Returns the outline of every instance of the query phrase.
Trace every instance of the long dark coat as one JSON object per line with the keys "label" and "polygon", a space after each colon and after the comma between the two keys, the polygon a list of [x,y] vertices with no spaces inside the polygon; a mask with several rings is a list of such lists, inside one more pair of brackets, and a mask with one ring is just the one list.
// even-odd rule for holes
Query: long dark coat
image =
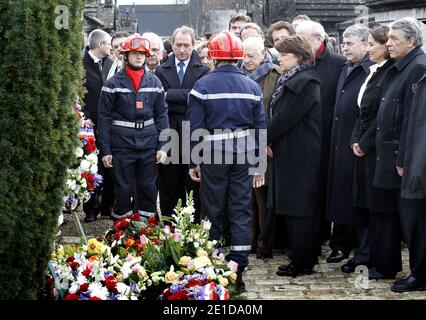
{"label": "long dark coat", "polygon": [[388,71],[395,62],[390,60],[378,69],[369,81],[364,93],[359,111],[359,115],[352,133],[351,144],[358,143],[361,149],[366,155],[363,157],[356,157],[352,191],[352,205],[361,208],[368,208],[370,212],[385,213],[398,213],[398,195],[396,192],[379,188],[373,186],[376,158],[375,146],[376,118],[381,97],[383,85],[383,81]]}
{"label": "long dark coat", "polygon": [[389,71],[385,79],[383,93],[377,116],[376,141],[376,168],[374,180],[374,185],[381,188],[397,190],[401,189],[401,179],[396,170],[396,166],[403,167],[406,136],[411,103],[414,95],[413,89],[413,85],[417,83],[426,71],[426,56],[421,48],[416,48],[397,61]]}
{"label": "long dark coat", "polygon": [[98,112],[98,105],[99,99],[101,92],[102,86],[105,80],[106,80],[107,72],[111,67],[114,61],[108,58],[104,58],[102,64],[103,64],[102,73],[101,72],[88,52],[88,48],[86,48],[84,53],[83,60],[83,64],[85,71],[85,85],[87,92],[83,98],[84,106],[83,110],[85,114],[86,118],[91,119],[94,124],[98,123],[97,122]]}
{"label": "long dark coat", "polygon": [[356,226],[366,225],[366,217],[358,214],[358,210],[354,210],[351,205],[352,187],[352,182],[355,163],[355,156],[350,147],[350,142],[352,131],[358,115],[357,99],[359,91],[369,72],[369,66],[373,64],[369,60],[365,60],[360,64],[355,66],[351,73],[347,77],[348,62],[343,69],[338,84],[336,94],[336,103],[333,118],[333,123],[330,148],[331,148],[330,157],[327,196],[327,204],[328,208],[327,217],[332,221],[340,224]]}
{"label": "long dark coat", "polygon": [[317,200],[321,157],[321,108],[320,81],[315,71],[311,68],[298,73],[284,84],[284,94],[274,103],[270,104],[272,116],[267,125],[268,144],[272,144],[273,155],[270,173],[270,181],[268,207],[275,207],[276,214],[281,215],[301,217],[312,217],[314,205]]}
{"label": "long dark coat", "polygon": [[320,194],[319,198],[321,211],[326,211],[326,205],[327,199],[326,195],[327,187],[328,169],[330,154],[330,141],[335,103],[336,95],[336,89],[339,78],[346,59],[345,57],[331,52],[328,48],[326,51],[316,59],[315,69],[321,82],[321,101],[322,133],[322,154],[320,180]]}
{"label": "long dark coat", "polygon": [[407,199],[426,199],[426,72],[419,82],[414,88],[415,94],[413,99],[407,131],[407,141],[405,147],[405,151],[404,168],[405,172],[402,178],[401,197]]}

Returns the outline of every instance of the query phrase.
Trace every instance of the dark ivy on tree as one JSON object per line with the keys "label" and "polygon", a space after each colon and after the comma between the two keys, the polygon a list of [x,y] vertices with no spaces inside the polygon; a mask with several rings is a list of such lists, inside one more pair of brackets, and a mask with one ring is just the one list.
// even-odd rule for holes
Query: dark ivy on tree
{"label": "dark ivy on tree", "polygon": [[[63,204],[63,193],[67,169],[75,158],[74,151],[77,144],[78,125],[71,108],[79,93],[83,71],[81,61],[81,52],[83,37],[82,9],[84,0],[28,0],[12,1],[0,0],[0,193],[0,299],[35,299],[44,285],[46,268],[56,230],[58,218]],[[67,9],[67,17],[56,19],[66,11],[58,11],[58,6]]]}

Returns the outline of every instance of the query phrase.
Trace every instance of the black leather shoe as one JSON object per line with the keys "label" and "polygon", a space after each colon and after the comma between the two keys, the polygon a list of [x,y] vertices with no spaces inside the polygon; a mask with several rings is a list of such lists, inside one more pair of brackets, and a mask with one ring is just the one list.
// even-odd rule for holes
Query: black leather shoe
{"label": "black leather shoe", "polygon": [[357,266],[362,265],[366,265],[368,268],[368,263],[362,263],[356,260],[352,259],[351,259],[347,261],[347,263],[341,266],[341,271],[347,273],[353,273],[355,270]]}
{"label": "black leather shoe", "polygon": [[97,213],[91,212],[90,213],[86,213],[86,215],[84,219],[84,222],[89,223],[95,221],[97,218]]}
{"label": "black leather shoe", "polygon": [[278,271],[275,273],[279,276],[288,276],[295,277],[300,274],[308,275],[313,273],[312,267],[311,269],[297,270],[294,265],[295,264],[290,263],[290,264],[286,266],[284,265],[278,267]]}
{"label": "black leather shoe", "polygon": [[100,212],[101,217],[110,217],[112,212],[112,209],[110,208],[102,208]]}
{"label": "black leather shoe", "polygon": [[399,293],[403,292],[418,291],[422,291],[426,290],[426,280],[424,280],[420,281],[419,279],[412,275],[410,275],[410,276],[404,279],[399,280],[395,282],[391,289],[393,292],[397,292]]}
{"label": "black leather shoe", "polygon": [[345,259],[348,258],[348,254],[346,254],[342,251],[337,249],[333,249],[329,256],[326,258],[327,263],[336,263],[340,262]]}
{"label": "black leather shoe", "polygon": [[239,295],[247,291],[246,290],[246,289],[244,281],[243,283],[242,275],[243,271],[239,270],[237,272],[236,286],[237,288],[237,295]]}
{"label": "black leather shoe", "polygon": [[394,273],[384,274],[380,272],[374,267],[375,268],[370,268],[368,272],[369,280],[373,280],[390,279],[395,279],[396,273]]}

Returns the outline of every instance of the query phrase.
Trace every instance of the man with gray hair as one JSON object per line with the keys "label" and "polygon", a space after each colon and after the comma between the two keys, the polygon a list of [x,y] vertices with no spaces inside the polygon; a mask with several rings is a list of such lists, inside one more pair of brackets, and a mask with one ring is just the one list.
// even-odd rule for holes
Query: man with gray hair
{"label": "man with gray hair", "polygon": [[332,249],[332,253],[329,258],[328,262],[336,262],[348,256],[352,248],[356,247],[354,256],[342,266],[342,271],[348,273],[354,272],[358,265],[369,265],[370,259],[368,241],[368,213],[351,207],[352,191],[352,183],[355,165],[355,156],[349,146],[352,132],[358,115],[357,99],[359,91],[369,73],[369,68],[372,64],[368,58],[367,43],[369,32],[368,27],[361,25],[352,25],[345,30],[343,34],[344,53],[348,61],[344,65],[337,84],[335,108],[333,118],[330,147],[330,158],[328,171],[327,204],[327,218],[333,222],[333,230],[329,244]]}
{"label": "man with gray hair", "polygon": [[[319,22],[310,21],[301,21],[295,28],[296,34],[304,36],[308,39],[310,43],[316,58],[314,67],[321,81],[321,103],[322,125],[322,148],[321,165],[320,192],[315,209],[315,216],[318,221],[315,225],[319,228],[316,231],[316,250],[321,255],[321,243],[330,239],[331,229],[331,223],[325,219],[327,209],[326,205],[327,199],[327,187],[328,167],[330,156],[330,140],[336,96],[336,88],[343,66],[346,61],[345,57],[334,53],[327,47],[326,40],[326,33],[323,27]],[[340,262],[345,256],[340,254],[335,250],[327,260],[329,262]]]}
{"label": "man with gray hair", "polygon": [[156,34],[152,32],[146,32],[142,34],[142,37],[146,39],[150,42],[150,57],[146,59],[146,63],[145,63],[150,72],[155,72],[155,69],[160,65],[163,54],[164,48],[163,43],[160,37]]}
{"label": "man with gray hair", "polygon": [[[407,172],[404,166],[407,138],[407,130],[410,114],[410,108],[414,94],[413,88],[426,71],[426,56],[421,48],[423,43],[420,27],[412,18],[398,19],[390,25],[389,39],[386,45],[391,57],[396,61],[394,65],[389,71],[384,81],[382,97],[377,116],[377,126],[375,143],[377,156],[375,174],[373,184],[378,187],[390,190],[401,190],[401,178]],[[409,277],[396,281],[391,291],[400,292],[422,290],[426,290],[426,267],[425,208],[423,200],[407,196],[403,190],[400,202],[400,215],[403,234],[409,249],[411,274]],[[424,121],[424,119],[416,119],[416,121]]]}
{"label": "man with gray hair", "polygon": [[[94,127],[96,127],[98,112],[98,103],[103,83],[106,80],[109,70],[114,62],[108,58],[111,51],[111,36],[103,30],[95,29],[88,35],[88,45],[85,50],[83,60],[83,64],[85,71],[85,85],[87,92],[83,98],[84,106],[83,110],[87,119],[91,120]],[[100,210],[97,195],[95,194],[101,191],[98,190],[92,195],[88,202],[84,203],[83,210],[86,213],[85,222],[91,222],[95,220],[101,209],[101,215],[109,216],[110,211],[112,210],[110,202],[106,202],[112,198],[109,196],[104,196]],[[100,164],[99,169],[102,176],[106,175],[105,168]],[[104,190],[111,193],[110,183]]]}

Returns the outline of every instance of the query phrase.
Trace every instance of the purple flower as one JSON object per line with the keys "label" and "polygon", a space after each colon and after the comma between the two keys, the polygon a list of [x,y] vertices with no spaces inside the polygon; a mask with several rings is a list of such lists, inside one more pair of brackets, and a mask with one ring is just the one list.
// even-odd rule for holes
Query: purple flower
{"label": "purple flower", "polygon": [[94,175],[95,184],[95,188],[101,185],[103,181],[103,178],[100,174],[96,173]]}

